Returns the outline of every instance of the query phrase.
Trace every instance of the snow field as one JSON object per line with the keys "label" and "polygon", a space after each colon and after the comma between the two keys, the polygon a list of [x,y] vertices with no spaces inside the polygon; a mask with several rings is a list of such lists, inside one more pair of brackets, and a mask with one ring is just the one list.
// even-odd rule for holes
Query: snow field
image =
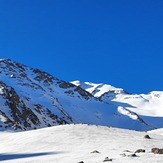
{"label": "snow field", "polygon": [[[8,163],[55,163],[53,162],[62,163],[77,163],[84,160],[84,163],[102,163],[106,157],[112,158],[114,163],[149,163],[153,162],[155,163],[159,163],[163,162],[163,155],[156,155],[151,152],[151,148],[156,147],[163,148],[163,136],[158,135],[158,132],[155,134],[149,132],[151,139],[144,139],[145,132],[140,132],[129,130],[113,128],[91,125],[81,125],[70,125],[58,126],[47,128],[30,131],[20,132],[16,133],[8,132],[0,132],[0,139],[1,140],[0,147],[0,156],[1,162]],[[127,156],[134,153],[138,149],[144,149],[147,151],[145,153],[141,153],[135,154],[139,157],[133,157]],[[101,153],[90,153],[96,150]],[[124,157],[124,153],[126,156]]]}

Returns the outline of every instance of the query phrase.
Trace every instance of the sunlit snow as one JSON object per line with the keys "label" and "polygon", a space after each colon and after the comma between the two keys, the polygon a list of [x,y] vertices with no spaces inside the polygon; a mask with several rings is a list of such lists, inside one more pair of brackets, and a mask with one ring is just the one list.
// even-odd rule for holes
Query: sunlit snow
{"label": "sunlit snow", "polygon": [[[98,126],[84,125],[66,125],[64,126],[59,126],[36,130],[16,133],[4,132],[0,132],[0,158],[1,162],[8,163],[69,163],[78,163],[82,161],[85,163],[102,163],[106,157],[110,158],[115,163],[163,163],[163,156],[151,153],[151,148],[156,147],[163,148],[163,136],[153,133],[149,133],[152,139],[145,139],[144,137],[147,133],[143,132],[139,132],[128,130]],[[144,149],[146,153],[136,153],[137,158],[130,155],[134,154],[137,149]],[[94,153],[94,151],[98,151],[99,153]]]}

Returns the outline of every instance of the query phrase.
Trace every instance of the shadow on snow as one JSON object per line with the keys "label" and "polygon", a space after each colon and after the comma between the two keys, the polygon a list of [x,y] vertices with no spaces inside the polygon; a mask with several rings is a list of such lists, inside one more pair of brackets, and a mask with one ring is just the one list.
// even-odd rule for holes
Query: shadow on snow
{"label": "shadow on snow", "polygon": [[9,153],[0,154],[0,161],[8,160],[19,159],[26,158],[35,157],[49,155],[58,154],[61,152],[45,152],[41,153],[29,153],[25,154],[27,153],[22,154],[24,153],[20,154],[7,154]]}

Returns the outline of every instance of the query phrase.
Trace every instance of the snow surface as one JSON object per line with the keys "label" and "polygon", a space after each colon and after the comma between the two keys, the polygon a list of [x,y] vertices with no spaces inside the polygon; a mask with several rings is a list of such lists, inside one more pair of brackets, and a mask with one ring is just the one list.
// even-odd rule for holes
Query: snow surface
{"label": "snow surface", "polygon": [[0,87],[0,93],[2,96],[3,92],[3,87]]}
{"label": "snow surface", "polygon": [[87,91],[92,94],[96,97],[99,97],[106,93],[110,91],[116,91],[114,92],[119,93],[123,91],[123,89],[119,88],[117,88],[113,86],[106,84],[101,83],[97,84],[90,82],[81,82],[78,80],[74,81],[71,82],[71,83],[77,86],[80,86]]}
{"label": "snow surface", "polygon": [[[151,148],[155,147],[162,148],[163,146],[163,136],[157,135],[150,133],[150,137],[153,139],[144,139],[145,132],[140,132],[128,130],[113,128],[92,125],[79,125],[70,125],[58,126],[47,128],[30,131],[20,132],[16,133],[8,132],[0,132],[0,161],[3,163],[62,163],[77,163],[81,161],[85,163],[102,163],[106,157],[112,158],[114,163],[163,163],[163,155],[158,155],[151,153]],[[130,157],[129,155],[133,154],[137,149],[144,149],[147,151],[145,153],[141,153],[135,154],[139,157]],[[101,153],[90,153],[96,150]]]}
{"label": "snow surface", "polygon": [[[81,123],[94,124],[108,126],[131,129],[138,130],[149,130],[153,129],[157,127],[163,127],[163,125],[159,119],[154,119],[150,117],[145,117],[148,123],[143,123],[133,114],[122,105],[116,102],[105,100],[100,100],[96,97],[93,97],[90,93],[94,95],[103,96],[109,92],[109,95],[112,94],[114,98],[117,94],[121,95],[124,93],[123,89],[104,84],[95,84],[88,82],[83,83],[77,80],[78,87],[74,86],[71,84],[58,79],[43,71],[26,66],[10,60],[5,60],[2,62],[0,62],[1,77],[1,81],[6,84],[8,89],[14,88],[17,94],[27,107],[31,109],[34,114],[36,115],[39,120],[40,124],[36,126],[31,122],[30,117],[28,120],[31,125],[27,130],[36,128],[40,128],[45,127],[49,124],[53,126],[56,125],[60,125],[55,121],[53,122],[51,118],[45,113],[47,108],[55,115],[61,118],[63,117],[69,123]],[[13,117],[9,107],[6,103],[4,96],[0,95],[0,99],[1,109],[9,119],[13,121]],[[41,114],[36,111],[36,105],[42,105],[42,110]],[[2,126],[1,130],[7,130],[2,118],[0,122]],[[118,110],[118,106],[122,106],[125,112],[125,114]],[[60,84],[68,84],[71,86],[65,87],[61,87]],[[85,89],[90,91],[89,93],[83,90],[84,89],[79,90],[79,86]],[[21,105],[18,109],[22,112]],[[21,127],[24,128],[22,121]],[[46,81],[46,79],[52,79]]]}
{"label": "snow surface", "polygon": [[163,92],[161,91],[153,91],[155,92],[151,92],[148,94],[133,95],[121,94],[116,95],[116,96],[112,101],[116,102],[120,102],[122,106],[126,104],[128,104],[129,105],[125,107],[130,110],[135,112],[140,115],[149,116],[162,117],[163,115]]}
{"label": "snow surface", "polygon": [[[136,113],[137,114],[144,116],[159,117],[163,117],[163,91],[153,91],[147,94],[128,94],[127,92],[120,88],[117,88],[107,84],[97,84],[89,82],[83,82],[78,81],[79,84],[79,82],[81,83],[80,86],[87,91],[96,97],[101,98],[99,99],[105,102],[110,103],[111,103],[119,107],[119,106],[124,107],[129,110]],[[77,85],[77,82],[73,81],[72,83]]]}
{"label": "snow surface", "polygon": [[162,135],[163,137],[163,128],[158,129],[149,131],[148,132],[148,133],[153,134]]}
{"label": "snow surface", "polygon": [[133,119],[137,120],[138,118],[138,116],[134,114],[133,114],[124,108],[120,106],[119,105],[118,110],[121,114],[126,115],[132,118]]}

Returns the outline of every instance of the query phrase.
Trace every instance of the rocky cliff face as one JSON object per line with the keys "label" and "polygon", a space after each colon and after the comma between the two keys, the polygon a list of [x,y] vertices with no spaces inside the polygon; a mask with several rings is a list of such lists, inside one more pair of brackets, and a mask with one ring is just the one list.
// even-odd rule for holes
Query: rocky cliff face
{"label": "rocky cliff face", "polygon": [[109,85],[103,85],[95,84],[85,83],[85,85],[66,82],[56,78],[48,73],[13,61],[9,59],[0,60],[0,130],[27,130],[64,124],[75,123],[85,123],[102,125],[141,130],[146,130],[158,127],[163,127],[163,126],[160,122],[161,117],[157,118],[150,116],[139,115],[138,113],[133,110],[126,108],[130,104],[117,102],[112,102],[117,96],[121,97],[122,93],[126,97],[130,95],[122,89],[118,89]]}

